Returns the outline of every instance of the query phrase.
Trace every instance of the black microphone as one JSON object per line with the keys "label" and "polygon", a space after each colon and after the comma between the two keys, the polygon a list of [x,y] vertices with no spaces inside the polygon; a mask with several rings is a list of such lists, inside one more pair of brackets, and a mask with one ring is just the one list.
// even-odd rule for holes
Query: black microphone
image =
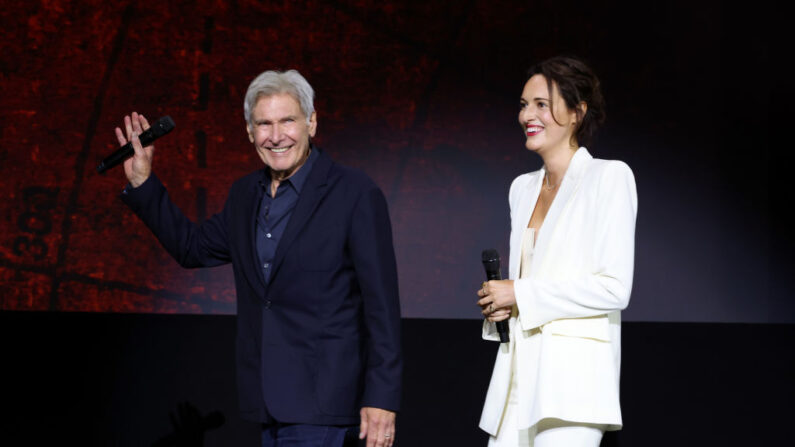
{"label": "black microphone", "polygon": [[[502,279],[500,269],[500,258],[496,249],[488,249],[482,251],[482,261],[486,272],[487,280],[498,280]],[[505,343],[509,342],[509,330],[507,320],[496,322],[497,331],[498,331],[501,343]]]}
{"label": "black microphone", "polygon": [[[157,139],[165,135],[174,129],[175,124],[170,116],[165,116],[160,118],[148,129],[140,134],[139,138],[143,147],[147,146],[151,144]],[[131,140],[105,159],[97,166],[96,170],[100,175],[109,169],[123,162],[134,155],[134,151]]]}

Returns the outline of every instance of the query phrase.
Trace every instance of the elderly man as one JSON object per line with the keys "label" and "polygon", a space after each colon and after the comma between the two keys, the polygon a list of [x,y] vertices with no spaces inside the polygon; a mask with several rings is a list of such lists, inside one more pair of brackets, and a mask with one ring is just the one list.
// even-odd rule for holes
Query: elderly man
{"label": "elderly man", "polygon": [[189,221],[169,199],[166,189],[151,171],[154,146],[141,147],[138,135],[149,126],[145,116],[135,113],[124,118],[125,131],[115,128],[120,145],[132,141],[136,154],[123,165],[129,183],[121,199],[146,223],[167,250],[183,267],[206,267],[232,262],[236,284],[238,313],[236,357],[239,400],[243,417],[262,423],[262,446],[349,446],[366,437],[368,446],[390,446],[395,438],[395,414],[399,405],[401,386],[400,317],[396,267],[387,205],[381,190],[362,172],[338,165],[310,142],[317,129],[317,115],[313,106],[314,90],[296,70],[284,72],[268,71],[259,75],[247,89],[244,108],[248,137],[265,166],[233,183],[223,210],[199,226]]}

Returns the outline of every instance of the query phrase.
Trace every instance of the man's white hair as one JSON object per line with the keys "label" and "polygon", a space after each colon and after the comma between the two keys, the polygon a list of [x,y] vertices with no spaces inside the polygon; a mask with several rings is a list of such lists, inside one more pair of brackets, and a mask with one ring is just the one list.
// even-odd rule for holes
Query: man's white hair
{"label": "man's white hair", "polygon": [[308,82],[297,70],[292,69],[284,72],[270,70],[262,73],[255,78],[248,87],[244,102],[244,116],[247,123],[251,124],[251,114],[259,98],[285,93],[290,95],[297,100],[305,116],[308,124],[314,109],[313,103],[314,97],[314,91]]}

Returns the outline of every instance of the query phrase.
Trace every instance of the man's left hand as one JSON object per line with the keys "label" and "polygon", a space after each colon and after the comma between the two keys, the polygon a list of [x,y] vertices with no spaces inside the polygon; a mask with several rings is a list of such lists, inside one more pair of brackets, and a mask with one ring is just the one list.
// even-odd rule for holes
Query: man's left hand
{"label": "man's left hand", "polygon": [[361,418],[360,432],[359,439],[367,438],[367,447],[388,447],[393,444],[395,437],[395,424],[396,416],[395,412],[371,407],[363,407],[360,412]]}

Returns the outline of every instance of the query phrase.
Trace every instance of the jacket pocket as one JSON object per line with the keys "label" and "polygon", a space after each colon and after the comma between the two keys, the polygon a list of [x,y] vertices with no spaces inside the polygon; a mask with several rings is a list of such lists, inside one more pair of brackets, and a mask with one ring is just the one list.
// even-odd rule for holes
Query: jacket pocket
{"label": "jacket pocket", "polygon": [[362,393],[363,379],[363,359],[358,339],[340,339],[322,343],[319,347],[318,354],[319,363],[316,389],[319,400],[319,410],[327,415],[348,416],[358,416],[358,408]]}

